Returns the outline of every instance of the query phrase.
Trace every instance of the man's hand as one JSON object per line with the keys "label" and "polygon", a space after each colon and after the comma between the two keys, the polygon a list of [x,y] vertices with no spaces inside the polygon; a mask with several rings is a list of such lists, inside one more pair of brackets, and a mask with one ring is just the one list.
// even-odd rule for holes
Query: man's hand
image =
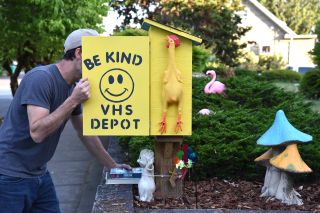
{"label": "man's hand", "polygon": [[121,168],[130,169],[128,170],[132,169],[130,165],[124,164],[119,164],[117,162],[113,168]]}
{"label": "man's hand", "polygon": [[89,99],[90,97],[90,87],[89,83],[88,78],[82,78],[77,84],[74,89],[71,95],[71,99],[77,104],[79,104]]}

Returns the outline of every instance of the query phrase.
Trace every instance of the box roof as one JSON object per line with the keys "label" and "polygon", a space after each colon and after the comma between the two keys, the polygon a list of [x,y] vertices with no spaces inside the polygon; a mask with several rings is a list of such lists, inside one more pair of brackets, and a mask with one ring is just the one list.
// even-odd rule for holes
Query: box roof
{"label": "box roof", "polygon": [[202,39],[199,38],[182,31],[165,25],[159,23],[151,20],[149,19],[145,19],[142,25],[142,29],[146,30],[147,31],[149,30],[150,26],[152,26],[168,31],[172,33],[186,38],[192,41],[193,43],[193,44],[197,45],[201,44],[202,40]]}

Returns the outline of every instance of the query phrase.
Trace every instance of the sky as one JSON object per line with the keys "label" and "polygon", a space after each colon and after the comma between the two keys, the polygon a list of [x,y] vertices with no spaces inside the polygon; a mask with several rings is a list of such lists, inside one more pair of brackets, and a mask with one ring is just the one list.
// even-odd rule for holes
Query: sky
{"label": "sky", "polygon": [[118,26],[122,23],[124,18],[123,17],[117,18],[118,15],[117,12],[109,10],[107,17],[104,17],[103,20],[103,24],[105,29],[105,33],[104,31],[103,35],[108,35],[112,34],[112,33],[116,26]]}
{"label": "sky", "polygon": [[[111,35],[116,26],[120,26],[124,19],[124,16],[117,18],[118,14],[115,10],[114,12],[111,8],[111,10],[109,10],[107,16],[103,18],[103,23],[105,30],[106,31],[102,34],[105,35]],[[140,18],[146,18],[147,16],[148,15],[144,14],[141,8],[136,8],[138,9],[137,13],[134,13],[130,14],[134,17],[137,16]],[[151,5],[149,8],[150,12],[152,12],[155,10],[156,6],[157,5]],[[134,24],[132,23],[128,26],[133,27],[140,27],[140,24]]]}

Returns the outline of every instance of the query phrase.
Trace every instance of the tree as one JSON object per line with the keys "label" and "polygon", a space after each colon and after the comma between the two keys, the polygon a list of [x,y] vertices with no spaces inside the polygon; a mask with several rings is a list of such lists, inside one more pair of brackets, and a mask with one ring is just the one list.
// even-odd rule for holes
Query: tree
{"label": "tree", "polygon": [[317,34],[317,38],[318,38],[314,48],[310,53],[312,56],[313,62],[318,66],[316,67],[320,68],[320,41],[319,43],[320,35],[320,23],[319,21],[316,25],[315,32]]}
{"label": "tree", "polygon": [[[72,31],[78,28],[92,28],[101,31],[102,16],[106,15],[108,8],[106,4],[109,0],[84,0],[76,2],[69,0],[27,0],[23,1],[17,0],[0,0],[0,57],[0,63],[7,71],[11,81],[10,83],[12,95],[14,95],[18,86],[17,78],[22,70],[26,72],[34,66],[41,64],[46,64],[56,61],[63,53],[63,42],[67,35]],[[13,61],[17,61],[17,66],[14,73],[10,66]]]}
{"label": "tree", "polygon": [[320,11],[320,0],[258,0],[266,7],[275,15],[280,19],[285,22],[286,22],[289,27],[298,34],[306,34],[310,33],[313,27],[318,19],[318,15]]}
{"label": "tree", "polygon": [[[237,65],[238,59],[241,55],[239,50],[245,47],[245,44],[239,44],[240,37],[246,33],[250,28],[246,28],[240,27],[241,19],[235,12],[242,9],[239,0],[231,1],[225,0],[213,1],[215,0],[203,1],[199,0],[195,1],[189,0],[180,0],[176,1],[164,0],[155,1],[147,0],[140,0],[138,1],[130,0],[123,4],[119,1],[112,1],[110,5],[114,10],[118,11],[119,16],[124,16],[124,20],[122,28],[130,23],[141,23],[143,20],[143,16],[147,15],[148,17],[161,23],[173,26],[189,32],[202,38],[204,41],[206,48],[210,48],[221,62],[231,66]],[[140,11],[143,15],[141,16],[135,15]]]}

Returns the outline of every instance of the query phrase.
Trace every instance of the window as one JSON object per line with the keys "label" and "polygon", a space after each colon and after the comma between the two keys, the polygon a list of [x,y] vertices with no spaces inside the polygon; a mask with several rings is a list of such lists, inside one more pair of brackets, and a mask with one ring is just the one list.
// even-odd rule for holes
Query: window
{"label": "window", "polygon": [[262,52],[265,53],[270,53],[270,46],[263,46],[262,48]]}

